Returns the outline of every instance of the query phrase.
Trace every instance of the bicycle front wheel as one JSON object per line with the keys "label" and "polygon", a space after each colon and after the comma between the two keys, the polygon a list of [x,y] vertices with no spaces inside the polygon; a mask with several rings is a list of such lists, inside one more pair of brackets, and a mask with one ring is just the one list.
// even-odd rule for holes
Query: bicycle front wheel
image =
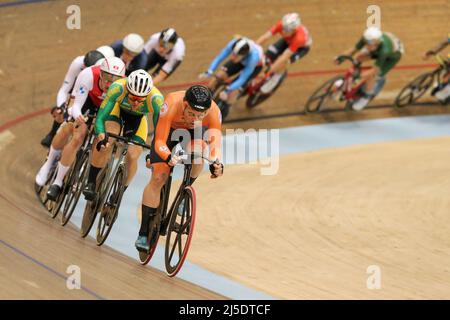
{"label": "bicycle front wheel", "polygon": [[306,103],[305,108],[305,113],[317,113],[321,111],[326,107],[326,103],[332,99],[330,98],[339,98],[339,94],[341,93],[341,89],[339,85],[344,82],[344,76],[337,76],[327,81],[318,88],[309,98]]}
{"label": "bicycle front wheel", "polygon": [[418,100],[422,96],[426,93],[433,83],[434,76],[434,72],[429,72],[419,76],[412,81],[400,91],[399,95],[395,98],[395,106],[398,108],[402,108],[411,104]]}
{"label": "bicycle front wheel", "polygon": [[124,190],[124,184],[126,181],[126,177],[125,168],[122,163],[118,168],[112,183],[106,191],[105,189],[105,197],[106,201],[101,209],[100,216],[98,223],[96,241],[99,246],[103,244],[106,240],[118,215],[120,204],[123,196]]}
{"label": "bicycle front wheel", "polygon": [[168,276],[173,277],[179,272],[186,258],[189,249],[193,234],[196,214],[196,198],[195,191],[192,186],[187,186],[176,200],[175,205],[170,213],[170,221],[168,227],[168,231],[166,239],[165,252],[165,265]]}
{"label": "bicycle front wheel", "polygon": [[265,101],[274,94],[284,81],[287,75],[287,72],[285,71],[280,79],[276,85],[270,92],[266,94],[262,93],[260,89],[258,90],[254,93],[250,95],[249,96],[246,101],[246,106],[248,109],[252,109],[256,107],[258,105]]}
{"label": "bicycle front wheel", "polygon": [[62,213],[61,218],[61,225],[64,226],[68,223],[74,211],[86,182],[88,172],[89,162],[89,152],[84,152],[75,164],[74,169],[70,173],[68,181],[68,187],[67,192],[66,199]]}

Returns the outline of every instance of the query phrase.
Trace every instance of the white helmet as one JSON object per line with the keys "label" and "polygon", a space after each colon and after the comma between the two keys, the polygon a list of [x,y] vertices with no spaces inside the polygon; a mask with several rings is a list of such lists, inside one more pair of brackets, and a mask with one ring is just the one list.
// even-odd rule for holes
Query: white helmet
{"label": "white helmet", "polygon": [[143,38],[139,35],[134,33],[131,33],[126,36],[123,40],[123,46],[132,53],[139,54],[143,51],[144,47],[144,42]]}
{"label": "white helmet", "polygon": [[287,13],[289,14],[284,15],[282,19],[282,23],[283,31],[287,32],[291,32],[295,30],[301,23],[300,17],[298,13]]}
{"label": "white helmet", "polygon": [[368,28],[364,31],[363,38],[368,42],[377,41],[381,39],[382,35],[382,33],[380,29],[376,27],[373,26]]}
{"label": "white helmet", "polygon": [[127,88],[129,92],[133,95],[143,97],[149,94],[153,87],[153,81],[151,76],[143,69],[138,70],[134,71],[128,76],[127,81]]}
{"label": "white helmet", "polygon": [[111,58],[115,56],[115,54],[113,48],[109,46],[105,45],[97,48],[96,50],[102,53],[105,58]]}
{"label": "white helmet", "polygon": [[111,57],[113,58],[104,58],[100,67],[101,71],[114,75],[122,77],[126,76],[125,75],[125,64],[120,58],[116,57]]}

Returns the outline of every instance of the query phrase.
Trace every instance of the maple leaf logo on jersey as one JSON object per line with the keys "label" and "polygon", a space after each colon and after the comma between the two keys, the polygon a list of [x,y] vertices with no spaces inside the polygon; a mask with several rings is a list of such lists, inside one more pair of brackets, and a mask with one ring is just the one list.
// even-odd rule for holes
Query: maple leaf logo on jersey
{"label": "maple leaf logo on jersey", "polygon": [[166,114],[168,110],[168,106],[167,103],[165,103],[161,106],[160,110],[160,114],[161,116]]}

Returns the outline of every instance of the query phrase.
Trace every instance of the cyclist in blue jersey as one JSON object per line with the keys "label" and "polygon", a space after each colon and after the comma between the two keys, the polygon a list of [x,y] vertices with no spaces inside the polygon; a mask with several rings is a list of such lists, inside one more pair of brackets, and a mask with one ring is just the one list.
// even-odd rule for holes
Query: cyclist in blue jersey
{"label": "cyclist in blue jersey", "polygon": [[116,57],[120,57],[121,60],[125,62],[126,68],[126,75],[128,76],[130,73],[139,69],[145,69],[147,62],[147,55],[144,49],[144,42],[143,38],[139,34],[131,33],[126,36],[123,40],[119,40],[110,45],[113,49]]}
{"label": "cyclist in blue jersey", "polygon": [[[246,37],[242,37],[232,40],[225,46],[217,57],[211,63],[207,71],[199,75],[199,79],[203,79],[212,77],[208,85],[209,89],[214,89],[219,81],[225,81],[226,79],[239,73],[239,74],[219,95],[220,102],[225,108],[221,108],[222,114],[222,118],[225,118],[228,113],[230,105],[236,101],[239,92],[244,90],[247,84],[256,76],[260,73],[264,65],[264,55],[262,47]],[[214,74],[214,73],[221,63],[230,55],[230,59]]]}

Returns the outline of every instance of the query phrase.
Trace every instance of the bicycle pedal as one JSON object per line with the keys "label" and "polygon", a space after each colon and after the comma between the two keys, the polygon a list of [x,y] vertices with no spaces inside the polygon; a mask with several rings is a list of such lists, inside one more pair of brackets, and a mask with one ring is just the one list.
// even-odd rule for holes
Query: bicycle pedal
{"label": "bicycle pedal", "polygon": [[[181,225],[179,223],[175,222],[173,229],[173,230],[179,234],[180,234],[181,230]],[[183,234],[184,234],[188,235],[189,233],[189,227],[190,226],[186,227],[182,233]]]}

